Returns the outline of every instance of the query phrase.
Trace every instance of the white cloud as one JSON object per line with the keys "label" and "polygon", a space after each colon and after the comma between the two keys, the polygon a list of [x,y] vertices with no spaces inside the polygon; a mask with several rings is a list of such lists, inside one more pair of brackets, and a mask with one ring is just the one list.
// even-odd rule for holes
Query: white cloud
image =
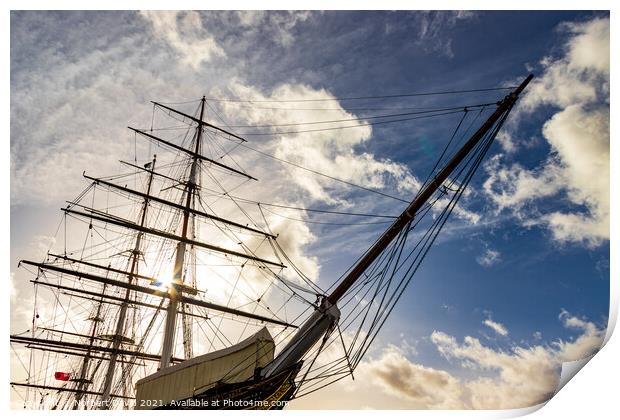
{"label": "white cloud", "polygon": [[[518,164],[507,165],[502,162],[503,156],[497,155],[484,166],[489,177],[484,184],[484,191],[493,201],[499,210],[508,209],[521,218],[526,226],[539,225],[547,227],[555,240],[561,243],[572,242],[594,247],[609,239],[609,99],[609,19],[598,18],[584,23],[567,23],[560,27],[571,35],[564,47],[564,56],[557,59],[545,58],[541,64],[544,70],[543,74],[532,82],[522,99],[520,111],[517,116],[521,121],[541,106],[550,105],[561,109],[544,124],[542,133],[550,148],[550,153],[546,161],[538,168],[528,169]],[[557,210],[539,214],[536,205],[540,199],[556,197],[565,197],[573,207],[582,207],[582,210]],[[514,151],[514,143],[506,141],[512,134],[505,133],[503,142],[506,150]],[[528,211],[522,211],[526,206]]]}
{"label": "white cloud", "polygon": [[14,279],[15,274],[12,270],[10,273],[9,282],[9,289],[10,301],[12,305],[15,303],[19,293],[19,291],[15,284],[15,277]]}
{"label": "white cloud", "polygon": [[[474,211],[468,209],[464,207],[462,202],[456,204],[453,209],[453,214],[462,220],[467,221],[472,225],[478,224],[482,216]],[[433,208],[434,212],[440,211],[444,208],[449,204],[450,200],[446,198],[442,198],[437,200]],[[470,194],[471,190],[467,189],[463,195],[466,198]]]}
{"label": "white cloud", "polygon": [[501,261],[501,256],[500,252],[489,248],[486,248],[482,255],[478,256],[476,259],[477,263],[484,267],[489,267]]}
{"label": "white cloud", "polygon": [[51,236],[43,235],[35,235],[29,245],[29,247],[35,251],[37,255],[45,255],[47,251],[53,248],[56,242],[56,238]]}
{"label": "white cloud", "polygon": [[559,29],[571,35],[564,47],[565,55],[557,60],[547,56],[541,63],[545,72],[540,76],[536,78],[528,88],[522,100],[522,104],[527,110],[532,111],[541,105],[546,104],[564,108],[575,104],[592,102],[598,99],[608,102],[607,96],[609,92],[610,38],[609,18],[596,18],[590,21],[574,23],[568,22],[561,25]]}
{"label": "white cloud", "polygon": [[454,54],[452,47],[452,38],[447,35],[448,31],[457,25],[461,21],[468,20],[475,17],[475,13],[470,11],[421,11],[416,15],[415,24],[418,38],[417,43],[425,49],[431,51],[437,52],[451,58]]}
{"label": "white cloud", "polygon": [[[204,22],[197,12],[142,12],[141,16],[150,24],[141,33],[130,30],[121,23],[114,30],[115,42],[104,43],[99,49],[82,51],[77,47],[68,47],[71,59],[58,50],[38,61],[34,67],[23,67],[15,71],[12,81],[11,196],[12,205],[27,204],[31,206],[60,202],[77,194],[86,185],[80,175],[83,170],[94,176],[120,172],[116,158],[127,158],[134,153],[133,135],[129,141],[125,125],[146,126],[151,120],[151,108],[145,105],[149,99],[178,98],[196,98],[205,91],[196,91],[207,78],[215,87],[222,78],[217,68],[207,68],[200,63],[226,55],[204,27]],[[316,258],[306,255],[305,249],[314,239],[306,223],[271,218],[271,226],[280,233],[280,244],[305,273],[314,280],[318,277],[319,267]],[[273,186],[287,187],[293,196],[297,190],[282,177],[269,184],[254,188],[254,199],[269,197],[271,201],[288,197],[273,197]],[[307,18],[307,14],[295,13],[279,19],[290,30],[294,24]],[[40,33],[55,33],[58,22],[50,21],[48,26],[35,26]],[[259,158],[253,163],[257,170],[273,173],[268,162],[264,162]],[[20,32],[29,25],[25,23],[14,28],[15,38],[23,41],[26,36]],[[137,151],[144,156],[148,144],[137,141]],[[50,247],[37,244],[36,255],[43,255]],[[247,25],[253,23],[249,13],[243,18]],[[31,112],[42,108],[46,112]],[[136,18],[129,20],[134,27]],[[173,60],[178,55],[182,60]]]}
{"label": "white cloud", "polygon": [[[459,381],[447,372],[435,369],[418,364],[412,363],[395,347],[388,347],[383,353],[380,358],[359,366],[359,370],[363,370],[365,375],[372,377],[386,392],[395,394],[400,397],[412,400],[425,406],[431,408],[447,405],[451,408],[466,408],[461,405],[461,387]],[[446,401],[448,397],[450,401]]]}
{"label": "white cloud", "polygon": [[241,25],[245,27],[252,27],[257,25],[264,19],[266,12],[258,10],[241,10],[234,12],[237,16]]}
{"label": "white cloud", "polygon": [[571,342],[559,341],[558,344],[559,350],[558,354],[561,361],[572,361],[581,359],[598,351],[602,343],[604,336],[604,331],[599,330],[595,324],[572,315],[563,309],[559,316],[560,320],[562,320],[565,327],[582,331],[582,333],[578,338]]}
{"label": "white cloud", "polygon": [[[554,394],[558,383],[561,363],[586,357],[596,352],[601,346],[604,332],[591,322],[585,321],[564,311],[559,315],[565,327],[581,330],[581,334],[571,342],[559,341],[546,346],[540,345],[529,347],[514,346],[508,352],[483,345],[477,338],[466,336],[461,343],[454,337],[440,331],[433,332],[430,338],[440,354],[450,361],[459,362],[460,366],[468,371],[462,378],[446,371],[430,368],[407,359],[402,351],[392,345],[385,348],[379,357],[360,364],[356,376],[361,376],[359,383],[379,383],[386,395],[399,398],[401,408],[468,409],[503,409],[527,407],[546,401]],[[363,385],[358,385],[359,391],[363,391]]]}
{"label": "white cloud", "polygon": [[291,46],[295,38],[291,32],[295,25],[306,20],[310,17],[310,12],[306,11],[292,11],[284,14],[271,13],[267,15],[269,20],[269,27],[273,28],[275,40],[283,46]]}
{"label": "white cloud", "polygon": [[210,17],[212,18],[211,22],[217,25],[219,29],[228,26],[221,32],[228,32],[227,30],[238,28],[242,28],[243,31],[242,36],[235,36],[235,44],[241,44],[253,47],[246,43],[251,40],[260,39],[261,42],[268,41],[272,42],[277,46],[285,48],[291,48],[295,43],[297,34],[296,29],[298,25],[309,20],[317,12],[305,11],[275,11],[253,10],[242,10],[238,11],[227,11],[209,12]]}
{"label": "white cloud", "polygon": [[173,11],[141,11],[140,15],[150,22],[153,27],[153,34],[168,43],[181,57],[182,62],[196,69],[204,62],[208,62],[214,57],[218,56],[223,57],[226,55],[224,51],[203,27],[202,20],[199,13],[194,11],[187,11],[183,12]]}
{"label": "white cloud", "polygon": [[499,210],[508,209],[519,210],[525,205],[537,199],[551,196],[557,193],[564,184],[561,172],[554,164],[540,171],[531,171],[516,163],[509,166],[502,165],[503,154],[499,154],[492,157],[485,165],[485,170],[489,176],[483,185],[483,190],[493,201]]}
{"label": "white cloud", "polygon": [[588,209],[587,213],[569,213],[555,212],[546,216],[546,220],[551,228],[555,238],[560,241],[586,242],[595,246],[605,239],[609,239],[609,204],[609,174],[609,115],[608,110],[601,109],[589,111],[580,105],[572,105],[557,114],[544,125],[543,133],[559,156],[561,163],[559,169],[567,182],[567,196],[571,202],[584,206]]}
{"label": "white cloud", "polygon": [[[302,126],[288,125],[300,121],[321,121],[325,116],[318,110],[305,109],[294,103],[287,107],[269,108],[240,106],[234,102],[223,103],[224,116],[230,120],[241,121],[245,124],[256,127],[277,125],[272,132],[284,132],[288,133],[269,137],[257,137],[262,140],[261,150],[268,150],[279,159],[314,170],[333,177],[377,190],[389,188],[397,190],[405,196],[410,196],[419,190],[421,183],[405,165],[383,158],[379,158],[368,152],[361,152],[356,149],[371,139],[372,127],[362,125],[358,127],[334,131],[303,131],[333,127],[335,124]],[[331,93],[323,89],[314,89],[302,84],[282,84],[270,92],[264,92],[237,79],[228,85],[235,96],[255,101],[272,101],[296,99],[305,100],[332,99],[330,116],[331,120],[352,120],[346,125],[354,125],[364,123],[363,119],[345,110]],[[350,187],[324,177],[309,176],[305,171],[286,166],[286,175],[288,179],[304,189],[308,199],[346,207],[350,205],[344,197]],[[457,205],[454,210],[456,216],[473,224],[477,224],[482,216],[461,206]],[[440,199],[434,208],[441,209],[448,204],[449,199]],[[247,130],[254,133],[260,130],[256,128]]]}
{"label": "white cloud", "polygon": [[[11,204],[27,203],[32,206],[41,203],[54,203],[71,198],[85,187],[80,175],[86,168],[98,168],[102,173],[119,171],[115,159],[101,159],[102,156],[126,157],[128,152],[127,132],[124,127],[131,115],[146,122],[150,114],[143,95],[154,95],[156,91],[169,95],[178,88],[182,95],[188,92],[170,80],[171,73],[177,71],[176,65],[150,72],[140,66],[146,60],[151,60],[152,67],[157,69],[162,56],[155,48],[143,53],[138,48],[145,40],[137,36],[127,36],[104,48],[82,52],[79,57],[71,59],[57,51],[50,57],[42,57],[35,67],[26,67],[15,73],[11,88]],[[32,112],[40,108],[45,112]],[[44,32],[50,29],[40,28]]]}
{"label": "white cloud", "polygon": [[571,67],[577,71],[593,71],[607,75],[609,74],[610,62],[609,45],[610,33],[609,18],[599,18],[586,22],[564,23],[563,29],[575,35],[569,46],[569,62]]}
{"label": "white cloud", "polygon": [[496,139],[506,153],[510,153],[515,152],[517,148],[511,132],[504,130],[502,130],[497,134]]}
{"label": "white cloud", "polygon": [[[278,135],[266,146],[272,150],[276,157],[351,182],[357,183],[373,189],[381,189],[393,182],[400,191],[413,192],[419,188],[420,182],[414,177],[406,166],[384,159],[380,159],[369,153],[356,152],[355,148],[370,139],[372,131],[368,125],[355,128],[333,131],[303,132]],[[318,121],[324,118],[319,111],[306,110],[302,111],[283,107],[277,110],[241,107],[234,103],[225,103],[225,115],[255,126],[265,125],[284,124],[284,127],[276,127],[276,132],[286,132],[329,127],[329,125],[292,127],[286,125],[300,121]],[[282,84],[268,95],[250,86],[237,82],[229,86],[237,96],[258,101],[264,100],[303,99],[335,98],[331,93],[324,90],[318,90],[302,85]],[[345,191],[343,185],[325,178],[309,177],[307,172],[290,168],[289,177],[309,193],[312,199],[332,204],[347,205],[346,201],[338,197],[338,192]],[[344,119],[352,119],[350,125],[363,121],[340,107],[339,102],[333,102],[332,108],[341,112],[334,111],[329,117],[335,120]]]}
{"label": "white cloud", "polygon": [[502,336],[506,336],[508,335],[508,331],[506,327],[502,324],[498,322],[496,322],[490,319],[486,319],[483,323],[486,327],[487,326],[493,330],[498,334]]}

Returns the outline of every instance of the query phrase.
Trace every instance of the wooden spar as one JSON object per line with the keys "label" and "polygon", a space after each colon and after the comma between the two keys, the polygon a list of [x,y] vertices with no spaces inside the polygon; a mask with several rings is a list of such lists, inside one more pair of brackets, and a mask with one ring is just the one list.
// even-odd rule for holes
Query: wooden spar
{"label": "wooden spar", "polygon": [[[216,130],[224,133],[242,141],[247,142],[245,139],[237,135],[214,125],[208,123],[202,120],[202,118],[197,118],[174,109],[157,102],[151,101],[155,105],[167,110],[174,112],[187,118],[199,124],[199,126],[205,126]],[[204,96],[203,99],[204,101]]]}
{"label": "wooden spar", "polygon": [[[42,327],[38,327],[37,330],[40,330],[63,335],[68,335],[83,338],[92,338],[92,336],[91,335],[81,334],[73,332],[66,331],[49,328]],[[96,340],[104,341],[108,342],[112,342],[113,340],[109,338],[95,337],[93,338]]]}
{"label": "wooden spar", "polygon": [[[135,165],[131,163],[121,160],[118,161],[123,164],[156,176],[175,182],[178,185],[184,185],[184,186],[188,184],[188,182],[182,181],[178,179],[173,178],[163,174],[141,166]],[[196,188],[200,188],[197,185]]]}
{"label": "wooden spar", "polygon": [[[89,349],[94,352],[111,353],[114,351],[112,348],[104,346],[92,345],[67,341],[45,339],[33,337],[22,337],[15,335],[10,335],[10,341],[19,344],[36,344],[58,348],[78,350],[87,350]],[[158,361],[160,356],[156,354],[145,353],[138,351],[120,348],[116,350],[120,355],[135,357],[145,360],[154,361]],[[175,358],[175,362],[181,362],[185,360],[179,358]]]}
{"label": "wooden spar", "polygon": [[180,151],[181,151],[196,159],[209,162],[212,164],[227,170],[234,173],[241,175],[249,179],[253,180],[257,180],[256,178],[243,172],[206,157],[196,152],[191,151],[184,148],[171,142],[162,139],[158,137],[148,133],[142,130],[131,127],[127,127],[131,130],[137,133],[161,143]]}
{"label": "wooden spar", "polygon": [[[42,389],[59,391],[60,392],[70,392],[86,394],[91,395],[101,395],[101,393],[93,391],[79,391],[75,389],[68,389],[60,387],[49,386],[25,383],[14,382],[10,382],[10,386],[15,386],[35,388]],[[120,395],[111,395],[115,398],[128,399],[135,399],[135,397]]]}
{"label": "wooden spar", "polygon": [[517,89],[510,94],[500,103],[495,111],[485,122],[470,138],[465,144],[438,173],[416,196],[406,209],[364,255],[357,264],[353,267],[342,281],[326,299],[332,304],[336,304],[340,299],[401,231],[415,216],[418,211],[444,182],[451,173],[478,143],[491,128],[505,113],[509,111],[516,101],[519,95],[534,76],[530,74],[520,85]]}
{"label": "wooden spar", "polygon": [[208,244],[186,238],[163,231],[141,226],[130,221],[105,213],[90,209],[94,213],[86,213],[66,208],[60,209],[68,213],[107,223],[139,231],[177,241],[218,252],[224,254],[235,256],[283,268],[286,268],[283,264],[271,261],[254,256]]}
{"label": "wooden spar", "polygon": [[152,277],[147,276],[136,273],[132,273],[118,269],[93,263],[87,261],[75,259],[66,256],[50,253],[47,254],[52,257],[57,258],[71,262],[76,263],[103,270],[134,277],[144,279],[153,282],[157,281],[157,279]]}
{"label": "wooden spar", "polygon": [[[36,350],[55,353],[68,355],[71,356],[84,357],[88,354],[81,352],[72,352],[56,348],[45,347],[41,347],[29,344],[24,347],[32,350]],[[94,359],[107,361],[111,360],[109,358],[90,354],[87,356],[91,359]],[[130,364],[135,365],[144,366],[144,363],[131,362],[124,359],[123,364]]]}
{"label": "wooden spar", "polygon": [[[74,292],[74,294],[64,292],[70,296],[91,300],[87,296],[98,297],[109,300],[102,302],[106,304],[117,305],[126,300],[124,298],[90,291],[77,288],[74,288],[63,285],[44,282],[37,280],[30,280],[34,284],[38,284],[52,288],[56,288],[61,290],[65,290],[69,292]],[[133,300],[128,300],[127,303],[131,305],[144,307],[157,310],[157,309],[161,309],[158,305],[150,304],[145,302]],[[190,313],[182,310],[179,313],[202,319],[207,320],[211,318],[202,315]],[[115,301],[117,302],[110,302]]]}
{"label": "wooden spar", "polygon": [[100,179],[91,177],[83,173],[84,177],[96,183],[116,189],[120,191],[141,197],[162,204],[167,205],[180,210],[187,210],[191,213],[196,215],[220,222],[225,224],[273,238],[276,238],[276,236],[226,219],[204,212],[192,208],[188,209],[183,205],[165,200],[159,197],[147,194],[125,187]]}
{"label": "wooden spar", "polygon": [[[152,288],[111,279],[89,273],[72,270],[57,266],[29,261],[23,259],[20,263],[37,267],[43,270],[47,270],[74,276],[80,278],[131,290],[141,293],[157,296],[164,298],[169,298],[169,293]],[[220,312],[227,313],[283,326],[296,328],[296,326],[279,320],[258,315],[228,307],[183,296],[180,300],[185,303],[214,310]]]}

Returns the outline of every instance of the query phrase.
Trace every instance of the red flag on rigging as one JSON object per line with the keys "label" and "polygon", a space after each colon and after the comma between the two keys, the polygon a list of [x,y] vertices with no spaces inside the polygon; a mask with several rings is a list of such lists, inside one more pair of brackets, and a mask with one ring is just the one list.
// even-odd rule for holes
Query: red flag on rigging
{"label": "red flag on rigging", "polygon": [[69,373],[61,372],[55,372],[54,377],[56,380],[65,381],[69,381],[70,377],[70,375]]}

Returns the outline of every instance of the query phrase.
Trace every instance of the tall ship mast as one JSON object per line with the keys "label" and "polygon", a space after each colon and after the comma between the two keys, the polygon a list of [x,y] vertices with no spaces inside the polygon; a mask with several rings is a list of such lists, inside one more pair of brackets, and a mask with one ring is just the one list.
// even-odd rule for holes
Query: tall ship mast
{"label": "tall ship mast", "polygon": [[[89,187],[63,207],[61,251],[49,251],[43,261],[22,260],[19,265],[30,272],[35,298],[31,329],[10,335],[11,342],[27,351],[28,359],[22,363],[28,376],[10,384],[33,409],[280,409],[293,398],[300,398],[354,374],[354,370],[365,355],[459,201],[522,91],[532,79],[531,75],[499,102],[479,106],[493,112],[458,144],[452,144],[461,122],[421,188],[402,212],[350,268],[328,288],[323,288],[304,275],[287,253],[281,242],[284,233],[272,229],[259,203],[233,194],[240,185],[259,181],[229,153],[247,143],[243,136],[205,120],[207,99],[202,97],[194,114],[183,112],[167,104],[153,102],[154,110],[185,126],[172,138],[163,130],[128,127],[138,140],[159,148],[146,163],[120,161],[123,173],[101,177],[83,173]],[[256,205],[254,213],[248,212],[244,204]]]}

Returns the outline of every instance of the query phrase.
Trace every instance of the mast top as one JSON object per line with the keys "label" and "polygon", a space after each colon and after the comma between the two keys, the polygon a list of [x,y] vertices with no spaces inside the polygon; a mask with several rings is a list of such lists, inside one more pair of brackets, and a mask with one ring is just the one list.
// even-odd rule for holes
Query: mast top
{"label": "mast top", "polygon": [[[154,101],[150,101],[155,105],[159,107],[175,113],[195,122],[199,125],[199,127],[205,126],[228,135],[237,139],[243,142],[247,142],[247,140],[233,133],[216,126],[205,121],[201,118],[196,117],[182,112],[175,109]],[[203,108],[207,98],[203,96],[201,100]]]}

